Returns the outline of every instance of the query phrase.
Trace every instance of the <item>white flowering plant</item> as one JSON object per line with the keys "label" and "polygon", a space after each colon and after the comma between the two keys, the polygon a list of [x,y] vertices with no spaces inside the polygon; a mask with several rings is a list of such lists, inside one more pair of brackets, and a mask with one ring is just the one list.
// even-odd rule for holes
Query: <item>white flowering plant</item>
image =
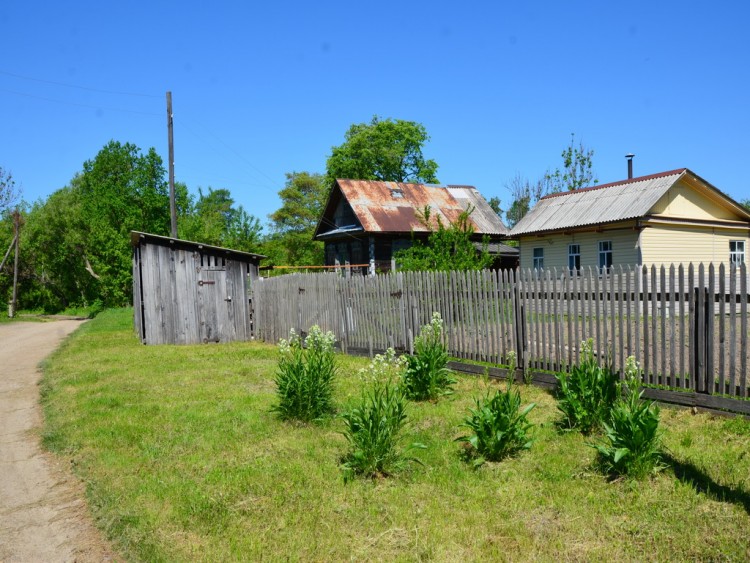
{"label": "white flowering plant", "polygon": [[409,399],[418,401],[429,400],[435,400],[442,395],[450,394],[452,385],[457,382],[451,375],[451,371],[447,368],[448,356],[447,349],[443,341],[443,321],[439,313],[433,312],[431,323],[421,328],[420,334],[415,340],[415,354],[407,357],[402,384],[406,395]]}
{"label": "white flowering plant", "polygon": [[306,338],[302,339],[294,330],[290,330],[289,339],[280,339],[278,346],[279,356],[278,369],[275,379],[279,401],[272,409],[283,419],[294,419],[306,422],[318,419],[333,411],[333,380],[337,371],[334,352],[335,335],[331,332],[323,332],[316,324],[310,330]]}

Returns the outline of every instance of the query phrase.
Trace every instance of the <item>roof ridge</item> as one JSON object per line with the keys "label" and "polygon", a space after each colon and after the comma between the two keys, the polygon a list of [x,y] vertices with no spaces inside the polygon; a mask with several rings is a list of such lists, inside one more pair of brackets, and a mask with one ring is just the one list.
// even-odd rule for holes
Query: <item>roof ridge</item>
{"label": "roof ridge", "polygon": [[548,194],[539,199],[545,199],[574,194],[586,191],[591,191],[622,185],[655,179],[658,178],[681,174],[687,170],[687,168],[680,168],[672,170],[628,179],[604,184],[591,186],[574,190]]}

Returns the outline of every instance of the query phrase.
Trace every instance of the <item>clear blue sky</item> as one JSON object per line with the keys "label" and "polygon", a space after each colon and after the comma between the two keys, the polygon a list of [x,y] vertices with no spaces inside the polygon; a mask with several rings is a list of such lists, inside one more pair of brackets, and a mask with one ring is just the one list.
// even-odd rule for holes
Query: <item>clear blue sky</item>
{"label": "clear blue sky", "polygon": [[475,185],[487,199],[497,195],[507,207],[511,198],[504,186],[517,171],[533,180],[561,163],[560,153],[573,133],[595,152],[594,167],[601,184],[626,178],[626,153],[634,151],[636,176],[687,166],[736,200],[750,198],[747,166],[750,161],[750,6],[747,2],[664,1],[432,2],[173,2],[40,2],[9,0],[0,3],[0,105],[1,109],[0,166],[12,171],[27,200],[42,198],[62,187],[111,139],[155,149],[167,161],[165,91],[173,91],[176,177],[194,191],[199,187],[229,188],[238,203],[263,221],[280,205],[277,195],[287,171],[325,172],[326,158],[351,124],[370,120],[373,115],[422,122],[431,136],[424,155],[437,161],[440,182]]}

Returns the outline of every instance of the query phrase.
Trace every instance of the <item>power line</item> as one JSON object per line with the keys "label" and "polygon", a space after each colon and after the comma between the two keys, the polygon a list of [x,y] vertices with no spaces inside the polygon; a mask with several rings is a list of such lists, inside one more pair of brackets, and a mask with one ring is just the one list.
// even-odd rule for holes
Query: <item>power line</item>
{"label": "power line", "polygon": [[66,101],[20,92],[3,88],[0,88],[0,91],[20,96],[43,100],[45,101],[67,105],[92,109],[112,111],[158,117],[160,116],[160,114],[126,109],[92,105]]}
{"label": "power line", "polygon": [[115,91],[101,89],[83,86],[48,80],[24,76],[9,72],[0,70],[0,74],[24,80],[55,85],[60,86],[94,92],[117,95],[122,95],[140,97],[158,98],[158,96],[151,94],[127,92]]}

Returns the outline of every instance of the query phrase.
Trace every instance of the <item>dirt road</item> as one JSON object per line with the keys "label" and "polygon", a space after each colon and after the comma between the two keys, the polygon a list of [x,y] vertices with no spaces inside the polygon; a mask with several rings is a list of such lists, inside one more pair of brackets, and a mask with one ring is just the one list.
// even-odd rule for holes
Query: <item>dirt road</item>
{"label": "dirt road", "polygon": [[0,323],[0,562],[34,562],[105,561],[112,560],[111,552],[92,523],[85,504],[83,487],[72,475],[64,461],[43,451],[40,444],[42,417],[39,401],[39,362],[52,352],[64,338],[79,326],[82,321]]}

